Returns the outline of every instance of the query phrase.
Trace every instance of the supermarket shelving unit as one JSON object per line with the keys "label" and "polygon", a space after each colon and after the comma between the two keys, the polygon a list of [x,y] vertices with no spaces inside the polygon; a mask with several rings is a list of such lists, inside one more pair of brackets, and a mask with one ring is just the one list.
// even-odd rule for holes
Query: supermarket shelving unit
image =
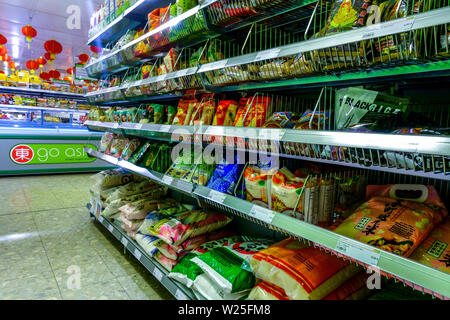
{"label": "supermarket shelving unit", "polygon": [[0,86],[0,93],[21,94],[29,95],[44,96],[52,97],[63,98],[81,101],[85,101],[86,99],[84,94],[78,93],[74,93],[58,91],[45,90],[36,88],[22,87]]}
{"label": "supermarket shelving unit", "polygon": [[[188,82],[194,77],[201,83],[203,89],[213,92],[264,91],[282,90],[286,92],[300,89],[362,84],[401,80],[446,79],[450,76],[447,29],[450,19],[450,6],[394,20],[315,39],[311,38],[303,41],[233,57],[119,86],[90,93],[86,96],[90,102],[110,101],[112,91],[125,91],[131,88],[145,88],[150,92],[159,82],[175,80],[180,84]],[[450,176],[450,136],[377,134],[306,130],[247,128],[241,133],[234,127],[205,126],[201,127],[124,123],[105,123],[88,120],[85,124],[90,130],[113,132],[124,135],[158,140],[175,141],[174,134],[181,131],[180,135],[188,138],[195,143],[203,143],[213,136],[242,138],[244,151],[255,152],[265,151],[260,143],[256,149],[248,143],[251,139],[275,143],[277,147],[275,153],[282,157],[334,164],[372,171],[381,175],[385,173],[420,178],[439,183],[444,197],[449,196]],[[147,177],[175,191],[191,196],[201,203],[209,204],[224,211],[244,218],[269,229],[310,242],[316,247],[363,266],[379,268],[383,275],[401,282],[417,290],[428,293],[441,299],[450,299],[450,275],[408,259],[370,246],[327,230],[202,186],[179,180],[100,153],[86,148],[88,154],[125,169]],[[312,54],[371,40],[376,41],[383,37],[400,34],[412,35],[427,28],[446,30],[443,40],[446,55],[421,61],[412,59],[396,65],[389,60],[377,65],[368,67],[352,60],[346,63],[355,67],[348,70],[327,71],[330,66],[319,66],[323,72],[277,76],[276,71],[270,79],[255,76],[244,81],[240,78],[223,83],[211,82],[218,79],[218,72],[229,70],[237,67],[248,68],[253,65],[261,66],[283,57],[297,57],[303,54]],[[408,169],[398,164],[382,163],[380,156],[385,152],[395,152],[405,157],[409,155],[421,158],[424,164],[427,159],[433,164],[431,169]],[[345,147],[350,154],[338,157],[324,153],[325,148]],[[287,144],[296,144],[313,151],[308,153],[291,153]],[[145,94],[140,97],[141,101],[152,101],[161,94],[154,90],[154,95]],[[162,25],[160,29],[152,31],[141,38],[149,38],[169,27]],[[358,153],[370,155],[370,160],[359,160]],[[119,54],[135,44],[129,44],[111,55]],[[443,167],[437,168],[434,164],[437,159],[442,160]],[[177,90],[187,89],[180,85]],[[350,150],[356,153],[356,158],[351,154]],[[110,73],[104,69],[99,73]],[[225,31],[213,29],[218,33]]]}
{"label": "supermarket shelving unit", "polygon": [[118,240],[123,244],[125,249],[133,255],[156,279],[175,297],[179,300],[192,300],[196,298],[192,291],[181,284],[167,277],[168,272],[156,261],[147,255],[147,253],[118,226],[109,220],[101,216],[97,216],[91,209],[91,205],[88,203],[87,207],[90,212],[91,217],[102,225]]}

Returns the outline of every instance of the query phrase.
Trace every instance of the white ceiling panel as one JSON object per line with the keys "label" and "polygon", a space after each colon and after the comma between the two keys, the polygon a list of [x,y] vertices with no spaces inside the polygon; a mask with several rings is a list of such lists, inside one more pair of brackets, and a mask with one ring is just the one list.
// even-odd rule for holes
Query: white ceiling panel
{"label": "white ceiling panel", "polygon": [[[57,56],[55,63],[52,67],[57,69],[64,74],[67,69],[73,66],[74,63],[78,61],[77,56],[82,53],[93,54],[87,45],[89,24],[91,14],[104,0],[0,0],[0,33],[4,35],[8,40],[7,46],[9,54],[19,66],[24,66],[27,60],[34,59],[44,55],[45,51],[44,46],[45,41],[52,39],[59,41],[63,46],[63,52]],[[79,6],[81,13],[81,24],[80,29],[70,30],[66,24],[69,15],[67,8],[72,5]],[[28,51],[27,43],[20,29],[27,24],[31,25],[37,30],[37,35],[33,40]],[[46,71],[51,66],[46,66]]]}

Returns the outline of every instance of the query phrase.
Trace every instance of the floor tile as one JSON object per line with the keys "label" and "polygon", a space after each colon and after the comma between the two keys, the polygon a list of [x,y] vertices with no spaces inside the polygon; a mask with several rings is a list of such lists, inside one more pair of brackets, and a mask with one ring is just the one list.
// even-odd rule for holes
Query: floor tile
{"label": "floor tile", "polygon": [[76,271],[79,272],[79,278],[81,286],[91,285],[100,282],[105,282],[115,278],[104,262],[97,262],[95,263],[90,263],[78,265],[77,268],[62,268],[54,270],[55,277],[57,281],[60,288],[64,287],[68,287],[67,283],[70,277],[74,275]]}
{"label": "floor tile", "polygon": [[55,279],[52,273],[46,272],[39,275],[17,279],[8,280],[0,282],[0,299],[7,300],[41,299],[52,297],[59,298],[59,290]]}
{"label": "floor tile", "polygon": [[117,279],[113,279],[107,281],[99,282],[94,284],[81,286],[80,289],[70,289],[63,287],[60,289],[63,300],[129,300],[130,298]]}
{"label": "floor tile", "polygon": [[[154,278],[151,280],[147,279],[140,274],[135,274],[131,276],[119,277],[117,278],[120,283],[132,300],[170,300],[174,298],[163,286],[159,281]],[[150,277],[154,276],[148,275]]]}

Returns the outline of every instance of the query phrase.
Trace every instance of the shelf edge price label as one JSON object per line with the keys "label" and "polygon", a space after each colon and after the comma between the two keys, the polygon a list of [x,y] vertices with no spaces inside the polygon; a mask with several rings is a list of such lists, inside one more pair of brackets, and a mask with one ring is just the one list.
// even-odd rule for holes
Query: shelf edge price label
{"label": "shelf edge price label", "polygon": [[161,281],[163,277],[163,273],[156,267],[155,267],[152,272],[153,276],[159,281]]}
{"label": "shelf edge price label", "polygon": [[124,236],[123,238],[122,236],[121,243],[126,247],[128,243],[128,238],[127,240]]}
{"label": "shelf edge price label", "polygon": [[98,218],[99,222],[103,223],[104,219],[103,216],[100,215]]}
{"label": "shelf edge price label", "polygon": [[258,53],[255,58],[254,61],[255,62],[270,59],[278,57],[279,54],[281,49],[279,48],[274,48],[272,49],[263,51]]}
{"label": "shelf edge price label", "polygon": [[254,205],[251,210],[250,209],[249,215],[257,219],[267,223],[272,225],[272,221],[275,215],[275,212],[269,209]]}
{"label": "shelf edge price label", "polygon": [[135,248],[134,253],[134,255],[137,259],[138,260],[140,261],[142,256],[141,251],[140,253],[139,249]]}
{"label": "shelf edge price label", "polygon": [[209,194],[209,198],[212,200],[221,204],[223,204],[224,201],[227,196],[226,194],[219,192],[215,190],[211,190]]}
{"label": "shelf edge price label", "polygon": [[225,67],[228,61],[228,59],[224,59],[226,60],[222,60],[205,65],[206,70],[204,71],[208,71],[218,69]]}
{"label": "shelf edge price label", "polygon": [[349,239],[344,238],[340,237],[338,242],[335,248],[336,251],[367,264],[374,266],[378,266],[378,262],[380,257],[380,250],[374,248],[370,250],[359,245],[355,242]]}
{"label": "shelf edge price label", "polygon": [[180,70],[176,73],[176,77],[181,77],[186,76],[189,71],[189,69],[182,69],[184,70]]}
{"label": "shelf edge price label", "polygon": [[171,127],[171,125],[161,125],[159,129],[159,132],[163,132],[166,133],[170,131]]}
{"label": "shelf edge price label", "polygon": [[162,181],[163,183],[168,185],[172,185],[173,181],[173,178],[169,176],[165,175],[164,175],[162,179]]}
{"label": "shelf edge price label", "polygon": [[111,224],[109,225],[107,226],[109,227],[107,227],[110,232],[113,232],[114,228]]}
{"label": "shelf edge price label", "polygon": [[188,300],[188,299],[184,293],[179,289],[177,289],[175,293],[175,298],[178,300]]}
{"label": "shelf edge price label", "polygon": [[144,124],[139,123],[135,125],[135,129],[137,130],[141,130],[143,125]]}

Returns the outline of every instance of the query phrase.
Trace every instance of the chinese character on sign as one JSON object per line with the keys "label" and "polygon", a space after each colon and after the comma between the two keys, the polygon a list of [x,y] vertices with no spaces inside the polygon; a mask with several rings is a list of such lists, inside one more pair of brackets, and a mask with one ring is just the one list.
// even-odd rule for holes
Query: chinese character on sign
{"label": "chinese character on sign", "polygon": [[10,156],[12,160],[16,163],[21,164],[25,164],[29,162],[33,159],[34,155],[33,149],[26,145],[18,145],[11,149]]}

